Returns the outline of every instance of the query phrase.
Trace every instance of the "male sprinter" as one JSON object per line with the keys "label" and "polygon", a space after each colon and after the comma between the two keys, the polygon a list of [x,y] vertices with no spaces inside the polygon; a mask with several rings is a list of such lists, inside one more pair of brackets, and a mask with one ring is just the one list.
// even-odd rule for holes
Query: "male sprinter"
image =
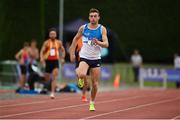
{"label": "male sprinter", "polygon": [[96,95],[98,88],[98,83],[100,76],[101,71],[100,67],[101,63],[101,47],[108,47],[109,45],[107,35],[107,31],[105,27],[100,24],[98,24],[100,18],[100,14],[98,10],[93,8],[89,10],[89,23],[81,26],[78,31],[72,42],[71,48],[72,48],[70,55],[71,62],[75,60],[75,55],[74,53],[76,45],[78,40],[82,37],[83,43],[83,45],[80,51],[80,63],[78,68],[76,71],[79,79],[78,83],[82,88],[84,85],[84,81],[86,78],[86,74],[89,68],[91,69],[91,74],[90,72],[92,82],[91,97],[89,108],[90,111],[95,111],[95,107],[94,103]]}
{"label": "male sprinter", "polygon": [[40,60],[42,64],[43,62],[43,65],[45,61],[45,73],[46,72],[45,76],[46,80],[48,80],[52,79],[51,86],[51,93],[50,95],[51,99],[54,99],[55,95],[56,84],[59,70],[59,60],[61,60],[61,64],[65,63],[64,62],[65,54],[65,50],[61,41],[56,39],[57,34],[56,29],[52,28],[51,30],[50,28],[49,35],[49,39],[45,41],[41,49],[40,54]]}

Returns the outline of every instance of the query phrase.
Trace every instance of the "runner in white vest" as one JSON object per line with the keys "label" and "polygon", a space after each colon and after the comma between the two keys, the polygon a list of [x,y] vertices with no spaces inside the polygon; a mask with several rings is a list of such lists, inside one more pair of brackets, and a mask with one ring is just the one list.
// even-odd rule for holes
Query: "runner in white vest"
{"label": "runner in white vest", "polygon": [[74,50],[75,52],[75,47],[79,38],[82,37],[83,43],[83,45],[80,52],[80,62],[79,66],[76,71],[78,78],[79,78],[78,83],[79,86],[82,87],[84,86],[84,81],[86,77],[87,70],[90,68],[90,73],[92,82],[91,97],[89,109],[90,111],[94,111],[95,109],[94,103],[96,95],[98,88],[98,82],[100,77],[101,69],[100,70],[101,62],[101,47],[108,47],[109,45],[107,35],[107,31],[105,27],[99,24],[98,23],[98,22],[100,18],[99,12],[97,9],[91,8],[89,14],[89,23],[81,26],[78,32],[74,38],[70,47],[70,57],[71,61],[74,61],[75,59]]}

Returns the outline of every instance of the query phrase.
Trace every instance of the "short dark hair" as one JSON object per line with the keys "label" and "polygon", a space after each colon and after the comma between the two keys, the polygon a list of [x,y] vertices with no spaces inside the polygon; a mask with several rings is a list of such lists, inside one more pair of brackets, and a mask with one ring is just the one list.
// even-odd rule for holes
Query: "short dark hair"
{"label": "short dark hair", "polygon": [[99,14],[100,16],[100,14],[99,10],[95,8],[91,8],[89,12],[89,14],[95,12]]}
{"label": "short dark hair", "polygon": [[29,45],[29,43],[25,41],[23,45],[24,47],[28,47]]}
{"label": "short dark hair", "polygon": [[49,30],[49,34],[52,30],[53,31],[57,32],[57,29],[55,28],[50,28]]}
{"label": "short dark hair", "polygon": [[36,39],[33,38],[31,41],[31,44],[33,42],[37,42]]}

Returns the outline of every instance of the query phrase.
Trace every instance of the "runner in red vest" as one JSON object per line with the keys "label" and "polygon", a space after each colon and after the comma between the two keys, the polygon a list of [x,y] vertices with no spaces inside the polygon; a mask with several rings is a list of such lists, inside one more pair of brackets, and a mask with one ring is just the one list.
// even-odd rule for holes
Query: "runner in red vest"
{"label": "runner in red vest", "polygon": [[27,67],[29,64],[29,44],[26,42],[24,42],[24,46],[21,50],[17,52],[15,56],[16,60],[18,60],[20,67],[21,72],[20,75],[19,86],[17,90],[15,91],[18,92],[19,92],[19,90],[24,88],[26,80],[27,68]]}

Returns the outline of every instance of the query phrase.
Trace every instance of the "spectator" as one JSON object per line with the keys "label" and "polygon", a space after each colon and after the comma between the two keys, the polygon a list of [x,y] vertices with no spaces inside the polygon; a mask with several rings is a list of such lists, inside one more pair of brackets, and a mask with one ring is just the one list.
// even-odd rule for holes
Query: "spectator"
{"label": "spectator", "polygon": [[131,62],[133,67],[134,77],[135,77],[134,80],[135,82],[139,82],[138,81],[139,70],[142,65],[143,61],[142,57],[139,52],[138,50],[134,50],[134,52],[131,57]]}
{"label": "spectator", "polygon": [[[179,71],[180,69],[180,56],[177,54],[175,54],[174,57],[174,65],[175,69]],[[180,82],[176,82],[176,88],[180,88]]]}

